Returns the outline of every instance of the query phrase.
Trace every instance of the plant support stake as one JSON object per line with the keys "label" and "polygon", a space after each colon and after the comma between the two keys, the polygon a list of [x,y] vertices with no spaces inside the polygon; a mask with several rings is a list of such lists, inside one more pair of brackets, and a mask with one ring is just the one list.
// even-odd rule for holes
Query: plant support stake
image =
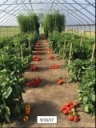
{"label": "plant support stake", "polygon": [[68,64],[70,64],[71,57],[72,49],[72,44],[71,42],[70,47],[69,58]]}
{"label": "plant support stake", "polygon": [[80,45],[81,46],[82,45],[82,41],[83,41],[81,36]]}
{"label": "plant support stake", "polygon": [[30,44],[30,40],[28,41],[29,45],[29,55],[31,50]]}
{"label": "plant support stake", "polygon": [[[63,51],[64,49],[65,51],[66,40],[65,38],[64,44]],[[64,51],[63,52],[63,60],[64,58]]]}
{"label": "plant support stake", "polygon": [[20,48],[21,46],[21,58],[23,61],[23,46],[21,44]]}
{"label": "plant support stake", "polygon": [[91,61],[92,63],[93,59],[95,50],[95,43],[94,43],[92,52]]}

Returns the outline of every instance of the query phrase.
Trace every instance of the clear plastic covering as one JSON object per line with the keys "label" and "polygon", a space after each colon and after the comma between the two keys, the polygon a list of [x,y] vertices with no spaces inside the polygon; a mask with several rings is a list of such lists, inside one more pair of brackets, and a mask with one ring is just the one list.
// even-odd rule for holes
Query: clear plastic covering
{"label": "clear plastic covering", "polygon": [[20,14],[25,14],[25,15],[31,12],[36,13],[38,15],[42,14],[45,15],[48,13],[50,13],[58,11],[64,14],[66,18],[66,26],[75,26],[73,27],[79,26],[78,28],[86,29],[94,31],[95,30],[94,25],[95,27],[95,0],[0,0],[0,26],[18,26],[17,17]]}

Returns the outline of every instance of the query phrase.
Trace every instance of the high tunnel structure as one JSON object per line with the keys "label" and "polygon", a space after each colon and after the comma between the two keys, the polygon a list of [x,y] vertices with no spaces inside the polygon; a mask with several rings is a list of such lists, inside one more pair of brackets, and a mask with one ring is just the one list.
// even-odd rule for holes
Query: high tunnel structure
{"label": "high tunnel structure", "polygon": [[25,14],[25,15],[31,12],[36,13],[40,18],[41,16],[42,23],[44,18],[44,17],[46,14],[58,11],[63,14],[65,15],[66,21],[66,29],[69,29],[77,31],[89,31],[94,32],[95,30],[95,0],[1,0],[0,3],[0,27],[14,26],[18,26],[17,17],[20,14]]}

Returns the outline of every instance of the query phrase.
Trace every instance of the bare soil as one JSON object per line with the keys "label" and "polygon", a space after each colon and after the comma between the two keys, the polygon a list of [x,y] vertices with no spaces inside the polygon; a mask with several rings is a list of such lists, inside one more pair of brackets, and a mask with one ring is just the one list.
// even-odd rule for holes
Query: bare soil
{"label": "bare soil", "polygon": [[[71,127],[75,128],[76,126],[77,128],[84,127],[82,128],[89,127],[93,127],[95,128],[95,119],[94,119],[88,114],[86,114],[81,106],[77,109],[78,113],[80,116],[80,121],[77,123],[68,120],[66,116],[61,112],[60,111],[60,107],[70,100],[73,100],[71,101],[78,99],[78,91],[77,93],[78,87],[78,83],[72,83],[68,82],[68,80],[62,85],[58,85],[57,82],[58,77],[60,76],[63,78],[67,78],[67,71],[64,67],[64,60],[62,59],[55,58],[55,60],[50,60],[49,57],[50,55],[54,55],[56,58],[56,54],[48,54],[46,49],[48,48],[48,44],[46,40],[44,39],[40,39],[39,41],[41,44],[41,49],[40,47],[41,56],[40,54],[41,61],[36,62],[34,61],[31,62],[31,64],[34,64],[39,66],[39,69],[36,71],[30,71],[29,69],[25,71],[24,78],[27,80],[32,79],[36,77],[40,77],[41,78],[41,82],[39,86],[39,87],[34,88],[32,87],[25,87],[25,92],[27,92],[23,94],[24,104],[29,104],[32,106],[32,110],[29,121],[27,122],[23,122],[24,113],[21,114],[17,117],[13,119],[9,126],[12,127],[18,127],[18,128],[23,127],[30,128],[28,127],[33,127],[33,128],[37,127],[39,128],[44,127],[44,128],[48,127],[52,128],[50,127]],[[57,118],[58,122],[55,124],[38,124],[37,121],[37,116],[57,116]],[[49,68],[53,63],[60,65],[60,68],[58,69],[51,69]],[[35,55],[36,49],[33,51],[33,55]]]}

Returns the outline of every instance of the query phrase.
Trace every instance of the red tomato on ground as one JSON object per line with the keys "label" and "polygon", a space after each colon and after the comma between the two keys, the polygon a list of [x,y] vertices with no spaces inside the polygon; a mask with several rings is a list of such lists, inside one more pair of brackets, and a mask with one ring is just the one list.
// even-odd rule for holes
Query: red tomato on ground
{"label": "red tomato on ground", "polygon": [[68,120],[73,121],[74,120],[74,116],[72,115],[68,115]]}

